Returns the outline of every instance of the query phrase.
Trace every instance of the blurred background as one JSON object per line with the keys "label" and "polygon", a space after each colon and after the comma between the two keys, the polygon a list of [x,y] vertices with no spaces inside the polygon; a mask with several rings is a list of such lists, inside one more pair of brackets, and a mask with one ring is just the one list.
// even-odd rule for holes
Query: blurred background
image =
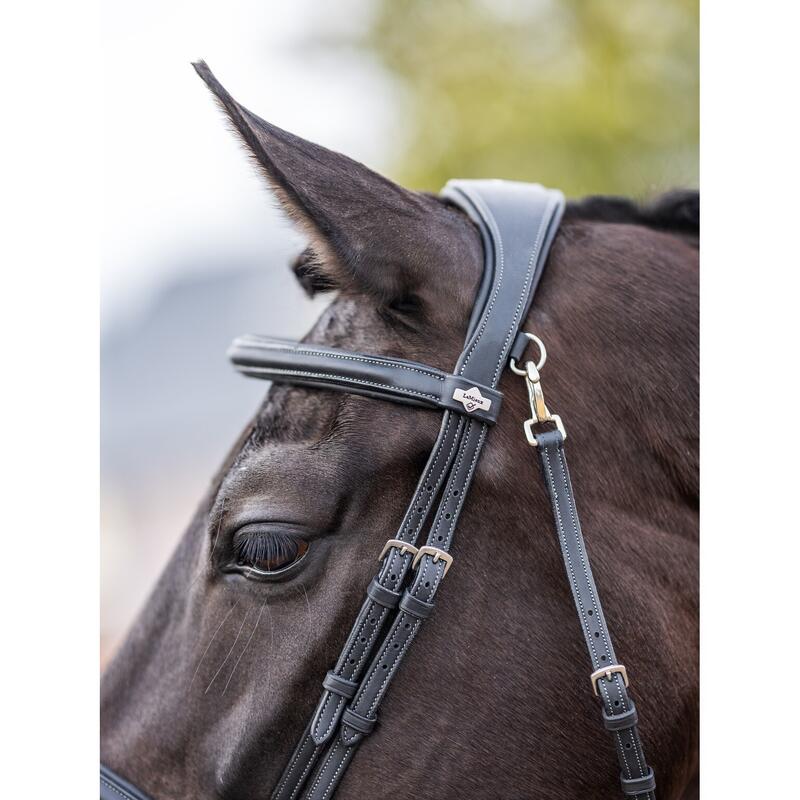
{"label": "blurred background", "polygon": [[318,315],[325,300],[310,302],[297,287],[287,265],[304,243],[287,224],[189,63],[203,57],[237,100],[274,124],[349,155],[413,188],[437,191],[449,177],[499,177],[537,181],[561,188],[569,197],[601,192],[644,198],[675,186],[698,186],[698,0],[436,0],[358,0],[277,2],[142,0],[135,4],[103,0],[105,158],[104,233],[101,332],[101,662],[109,658],[149,592],[224,455],[264,395],[265,384],[236,377],[223,355],[231,338],[245,331],[301,336]]}

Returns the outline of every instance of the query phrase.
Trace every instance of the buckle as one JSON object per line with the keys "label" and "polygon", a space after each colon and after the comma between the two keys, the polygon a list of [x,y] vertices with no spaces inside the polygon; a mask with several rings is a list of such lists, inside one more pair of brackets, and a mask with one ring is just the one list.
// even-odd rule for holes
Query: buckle
{"label": "buckle", "polygon": [[440,560],[445,562],[444,572],[441,578],[444,578],[453,562],[453,557],[445,551],[438,548],[426,545],[418,549],[412,563],[412,569],[417,569],[419,562],[424,555],[431,555],[435,564]]}
{"label": "buckle", "polygon": [[399,548],[401,556],[408,552],[415,556],[418,552],[418,549],[413,545],[398,539],[389,539],[385,544],[379,556],[378,560],[379,562],[383,560],[383,558],[390,548],[395,547]]}
{"label": "buckle", "polygon": [[612,676],[616,673],[621,675],[626,689],[629,685],[628,676],[625,666],[621,664],[613,664],[601,668],[595,671],[591,674],[590,679],[595,696],[599,696],[599,692],[597,686],[597,681],[605,676],[609,682],[613,680]]}

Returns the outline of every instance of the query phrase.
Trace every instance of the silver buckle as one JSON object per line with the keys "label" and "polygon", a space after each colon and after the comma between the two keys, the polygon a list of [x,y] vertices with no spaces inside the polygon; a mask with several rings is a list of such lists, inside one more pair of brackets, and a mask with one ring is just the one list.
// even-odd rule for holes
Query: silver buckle
{"label": "silver buckle", "polygon": [[379,556],[378,561],[382,561],[385,555],[391,547],[395,547],[399,548],[401,556],[410,553],[415,556],[418,552],[418,549],[414,546],[408,543],[398,539],[389,539],[385,544]]}
{"label": "silver buckle", "polygon": [[595,695],[599,697],[599,692],[597,686],[597,681],[605,676],[609,682],[613,680],[613,674],[617,673],[621,675],[626,689],[629,685],[627,672],[625,666],[621,664],[614,664],[600,668],[592,673],[590,677],[593,690]]}
{"label": "silver buckle", "polygon": [[448,553],[438,548],[430,546],[423,546],[417,550],[416,554],[412,562],[412,569],[416,570],[421,559],[425,554],[433,556],[434,563],[442,560],[445,565],[442,578],[444,578],[453,562],[453,557]]}

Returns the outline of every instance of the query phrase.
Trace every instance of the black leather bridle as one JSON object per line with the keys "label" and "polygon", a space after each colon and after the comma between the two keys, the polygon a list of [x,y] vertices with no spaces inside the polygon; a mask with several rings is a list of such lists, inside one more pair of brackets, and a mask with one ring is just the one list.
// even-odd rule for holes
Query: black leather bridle
{"label": "black leather bridle", "polygon": [[[525,379],[533,416],[523,424],[527,441],[538,450],[543,477],[552,503],[556,532],[592,666],[590,685],[602,702],[603,723],[612,735],[620,764],[622,793],[641,800],[655,800],[655,777],[645,758],[637,727],[637,711],[628,694],[627,669],[616,658],[591,571],[579,523],[564,452],[565,431],[559,417],[548,412],[538,376],[547,354],[538,338],[521,330],[565,207],[562,193],[533,184],[488,180],[458,180],[447,183],[442,197],[465,211],[481,231],[485,255],[484,273],[471,317],[465,346],[452,374],[413,362],[258,336],[243,336],[234,342],[229,354],[236,368],[244,374],[273,381],[338,390],[444,410],[438,438],[397,533],[387,541],[379,557],[380,569],[367,588],[366,597],[338,660],[323,680],[320,700],[271,796],[271,800],[329,800],[363,740],[373,731],[381,701],[424,621],[432,615],[435,596],[453,561],[450,551],[456,526],[489,428],[497,419],[503,397],[496,387],[506,365]],[[145,794],[101,766],[100,800],[146,800]],[[531,338],[539,347],[538,363],[522,360]],[[437,698],[422,694],[418,698],[435,717]],[[424,530],[428,530],[424,545],[419,541]]]}

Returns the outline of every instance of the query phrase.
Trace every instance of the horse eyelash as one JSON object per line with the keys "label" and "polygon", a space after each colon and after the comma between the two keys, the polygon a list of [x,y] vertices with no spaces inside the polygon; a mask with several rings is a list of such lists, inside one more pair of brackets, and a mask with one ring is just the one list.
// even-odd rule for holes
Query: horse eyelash
{"label": "horse eyelash", "polygon": [[296,538],[284,533],[268,531],[251,531],[236,537],[233,546],[237,561],[246,563],[255,564],[263,560],[276,561],[287,560],[296,556],[298,549],[298,542]]}

